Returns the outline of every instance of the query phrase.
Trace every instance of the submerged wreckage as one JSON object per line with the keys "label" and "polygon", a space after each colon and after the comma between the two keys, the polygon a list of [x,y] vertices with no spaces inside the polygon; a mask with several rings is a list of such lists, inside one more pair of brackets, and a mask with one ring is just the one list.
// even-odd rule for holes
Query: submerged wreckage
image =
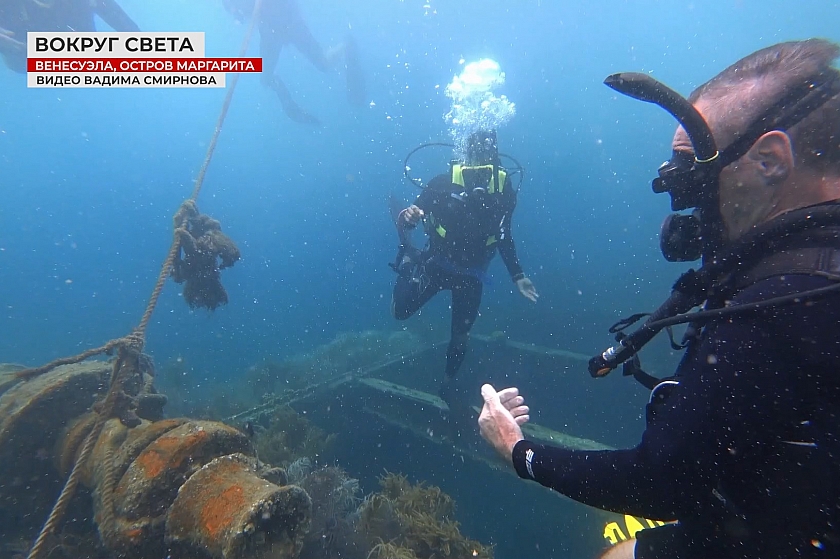
{"label": "submerged wreckage", "polygon": [[[274,394],[264,402],[222,422],[164,418],[165,397],[155,392],[151,367],[142,370],[143,379],[134,386],[138,424],[130,428],[115,417],[104,425],[88,460],[81,464],[81,483],[89,491],[77,497],[64,523],[77,525],[56,534],[57,540],[94,523],[98,541],[87,557],[202,557],[223,559],[329,557],[337,552],[350,559],[420,559],[424,556],[475,557],[492,555],[492,549],[462,537],[452,517],[451,499],[438,491],[423,501],[437,503],[434,510],[422,516],[427,535],[420,537],[410,514],[400,512],[401,493],[417,492],[401,477],[383,478],[383,491],[362,500],[352,480],[338,468],[311,468],[302,476],[300,463],[272,466],[259,461],[252,436],[232,426],[264,422],[280,408],[305,404],[313,421],[319,409],[398,427],[408,438],[417,437],[452,449],[463,456],[495,468],[501,467],[491,458],[445,436],[445,403],[425,390],[400,384],[400,379],[411,378],[413,368],[427,368],[426,360],[440,348],[434,345],[392,355],[369,351],[346,361],[318,367],[316,363],[336,347],[312,356],[307,366],[321,371],[299,388]],[[15,377],[15,366],[0,367],[0,539],[8,546],[11,541],[30,541],[48,513],[75,462],[94,417],[90,406],[106,391],[113,368],[109,362],[96,361],[64,366],[28,381]],[[503,338],[474,336],[475,343],[556,367],[578,366],[585,356],[512,342]],[[530,424],[526,428],[528,437],[571,448],[602,449],[604,445]],[[343,505],[324,503],[344,491]],[[338,533],[311,539],[327,526]],[[410,541],[426,541],[426,552]],[[353,432],[336,433],[338,437],[353,438]],[[387,541],[379,532],[390,526]]]}

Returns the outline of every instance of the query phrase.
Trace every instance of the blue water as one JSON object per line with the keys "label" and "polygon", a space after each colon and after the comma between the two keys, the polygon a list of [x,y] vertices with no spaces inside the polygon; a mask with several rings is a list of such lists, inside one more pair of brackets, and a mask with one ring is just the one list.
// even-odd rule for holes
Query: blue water
{"label": "blue water", "polygon": [[[606,75],[619,71],[647,72],[685,94],[743,55],[777,42],[818,36],[840,41],[840,3],[816,0],[795,6],[785,0],[692,2],[625,1],[587,2],[468,0],[429,0],[436,13],[426,14],[423,0],[300,0],[313,33],[324,46],[339,43],[350,29],[360,46],[371,105],[355,109],[346,102],[341,74],[321,74],[292,48],[282,53],[278,70],[301,105],[322,120],[320,128],[295,124],[284,116],[274,95],[248,74],[241,79],[200,199],[199,208],[217,219],[242,250],[242,260],[222,275],[231,303],[213,312],[188,310],[175,283],[168,282],[148,332],[147,349],[159,363],[181,357],[195,374],[195,382],[230,379],[266,356],[282,357],[311,349],[345,331],[399,328],[388,313],[396,241],[386,202],[389,192],[409,201],[418,191],[401,179],[403,156],[419,143],[446,140],[444,85],[461,69],[459,60],[497,59],[508,77],[502,92],[517,104],[517,116],[498,133],[502,151],[513,155],[528,169],[513,224],[520,260],[542,296],[536,306],[515,293],[498,258],[490,268],[494,286],[486,291],[476,332],[506,331],[510,338],[590,354],[611,342],[605,329],[619,317],[656,306],[683,267],[662,261],[657,235],[670,201],[649,191],[658,164],[669,156],[674,121],[658,108],[623,98],[601,84]],[[139,320],[170,242],[172,214],[191,191],[224,96],[224,90],[97,90],[25,89],[25,78],[0,67],[0,362],[39,364],[125,335]],[[206,31],[207,56],[234,56],[245,32],[215,1],[124,0],[120,3],[144,31]],[[448,335],[447,301],[440,296],[415,323]],[[448,151],[423,152],[421,169],[428,175],[445,169]],[[662,368],[674,361],[665,344],[660,342],[650,350]],[[597,393],[588,392],[590,406],[605,408]]]}

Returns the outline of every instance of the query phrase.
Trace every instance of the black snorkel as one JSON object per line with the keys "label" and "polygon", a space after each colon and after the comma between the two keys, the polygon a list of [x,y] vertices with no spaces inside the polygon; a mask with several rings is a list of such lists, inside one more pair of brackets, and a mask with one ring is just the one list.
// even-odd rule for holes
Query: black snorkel
{"label": "black snorkel", "polygon": [[[660,82],[647,75],[638,73],[618,73],[607,77],[604,83],[612,89],[636,99],[655,104],[663,108],[682,125],[692,143],[696,155],[690,167],[683,172],[691,174],[691,180],[674,181],[668,182],[660,178],[654,180],[653,189],[656,193],[667,192],[671,197],[671,210],[678,211],[694,206],[698,208],[703,217],[699,225],[700,247],[704,262],[713,261],[715,251],[719,248],[722,242],[718,202],[719,152],[709,126],[693,105],[686,99]],[[676,282],[668,299],[650,315],[642,327],[626,336],[621,330],[645,315],[636,315],[632,322],[622,322],[610,329],[619,343],[590,359],[588,368],[591,375],[596,378],[602,377],[635,356],[664,326],[655,327],[657,322],[686,312],[701,303],[705,298],[709,280],[691,269]],[[624,368],[627,374],[633,374],[633,365]],[[711,230],[717,224],[717,231]],[[702,184],[702,190],[696,190]]]}
{"label": "black snorkel", "polygon": [[718,153],[715,141],[707,124],[695,107],[686,99],[665,85],[648,75],[634,72],[626,72],[610,75],[604,80],[604,84],[618,92],[638,100],[658,105],[674,117],[681,124],[688,134],[697,155],[697,159],[704,164],[708,164],[714,161]]}
{"label": "black snorkel", "polygon": [[[659,177],[652,182],[655,193],[667,192],[671,197],[672,211],[697,208],[691,216],[672,215],[673,236],[694,235],[690,242],[682,241],[683,246],[697,251],[696,255],[690,250],[672,250],[663,226],[661,246],[668,261],[692,261],[702,256],[702,267],[698,270],[689,269],[677,280],[668,299],[651,315],[637,314],[610,327],[618,343],[590,359],[588,368],[590,375],[596,378],[605,376],[623,364],[625,376],[633,376],[647,385],[656,380],[641,371],[636,353],[663,329],[685,323],[699,324],[703,321],[734,314],[754,312],[764,308],[815,300],[840,291],[840,283],[826,288],[768,300],[752,305],[745,305],[688,313],[706,300],[714,285],[728,272],[755,262],[769,251],[778,249],[789,237],[819,228],[840,225],[840,205],[832,203],[791,211],[754,230],[723,250],[723,225],[719,205],[719,178],[721,170],[744,155],[762,135],[772,130],[786,130],[840,93],[840,74],[835,72],[818,76],[793,89],[761,115],[731,144],[719,152],[708,124],[690,102],[663,84],[644,74],[622,73],[609,76],[604,84],[625,95],[660,106],[680,122],[692,143],[695,155],[692,162],[685,154],[677,153],[659,169]],[[622,331],[645,316],[649,316],[641,327],[629,334]],[[672,347],[679,350],[685,347],[672,341]]]}
{"label": "black snorkel", "polygon": [[[693,105],[686,99],[660,82],[645,74],[631,72],[614,74],[606,78],[605,85],[627,96],[658,105],[670,114],[682,125],[694,148],[693,160],[684,161],[686,169],[680,170],[671,161],[660,167],[660,178],[654,179],[652,187],[655,193],[667,192],[671,197],[672,211],[679,211],[694,207],[700,211],[695,217],[701,243],[697,246],[704,263],[710,262],[722,244],[722,220],[720,216],[718,180],[721,169],[720,153],[708,124]],[[697,258],[672,258],[662,246],[667,260],[692,260]],[[675,172],[667,173],[669,163]],[[691,216],[677,216],[687,218]]]}

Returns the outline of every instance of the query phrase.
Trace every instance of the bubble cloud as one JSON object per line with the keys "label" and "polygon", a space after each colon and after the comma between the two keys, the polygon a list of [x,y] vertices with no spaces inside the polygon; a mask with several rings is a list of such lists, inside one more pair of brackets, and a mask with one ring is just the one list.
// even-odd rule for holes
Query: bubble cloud
{"label": "bubble cloud", "polygon": [[445,93],[451,100],[451,107],[444,117],[450,127],[449,132],[455,145],[455,157],[463,162],[466,151],[467,140],[471,134],[479,130],[493,130],[509,121],[515,115],[515,105],[504,94],[498,97],[492,92],[505,83],[505,75],[497,62],[491,59],[482,59],[466,65],[460,75],[454,76],[452,81],[447,85]]}

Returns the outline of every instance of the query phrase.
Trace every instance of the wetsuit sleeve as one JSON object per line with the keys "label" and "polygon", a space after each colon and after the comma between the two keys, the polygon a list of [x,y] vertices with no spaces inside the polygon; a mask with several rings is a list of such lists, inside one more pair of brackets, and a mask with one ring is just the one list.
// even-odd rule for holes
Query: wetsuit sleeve
{"label": "wetsuit sleeve", "polygon": [[423,190],[419,196],[415,199],[414,204],[421,209],[424,213],[428,215],[432,209],[435,200],[439,192],[444,192],[450,183],[450,180],[447,175],[442,174],[434,177]]}
{"label": "wetsuit sleeve", "polygon": [[432,205],[433,197],[430,192],[424,191],[415,199],[414,204],[426,213],[430,210]]}
{"label": "wetsuit sleeve", "polygon": [[[792,305],[782,310],[772,309],[758,317],[732,317],[715,325],[691,357],[682,363],[678,372],[680,383],[657,410],[655,418],[647,427],[638,446],[632,449],[609,451],[576,451],[547,446],[522,440],[513,448],[513,465],[520,476],[540,483],[585,504],[608,510],[664,520],[672,519],[707,502],[724,471],[721,465],[754,449],[773,445],[775,433],[790,420],[780,402],[786,398],[799,370],[795,364],[781,369],[775,361],[785,351],[793,351],[800,362],[816,354],[821,359],[838,359],[836,332],[838,303],[827,300],[821,303]],[[733,302],[746,303],[827,286],[829,280],[805,276],[760,281],[737,296]],[[831,351],[814,352],[813,348],[831,348]],[[823,363],[821,370],[833,370]]]}
{"label": "wetsuit sleeve", "polygon": [[[511,220],[516,203],[515,196],[512,200],[510,209],[506,212],[500,225],[498,247],[499,252],[511,278],[515,282],[525,277],[523,270],[518,260],[514,241],[511,229]],[[512,192],[511,180],[508,177],[505,187],[508,192]]]}
{"label": "wetsuit sleeve", "polygon": [[530,479],[585,504],[605,510],[664,520],[676,518],[676,507],[656,491],[656,486],[651,477],[666,474],[662,472],[654,472],[638,455],[640,449],[608,451],[576,451],[539,444],[528,440],[523,440],[516,444],[513,451],[513,464],[518,475],[525,479]]}

